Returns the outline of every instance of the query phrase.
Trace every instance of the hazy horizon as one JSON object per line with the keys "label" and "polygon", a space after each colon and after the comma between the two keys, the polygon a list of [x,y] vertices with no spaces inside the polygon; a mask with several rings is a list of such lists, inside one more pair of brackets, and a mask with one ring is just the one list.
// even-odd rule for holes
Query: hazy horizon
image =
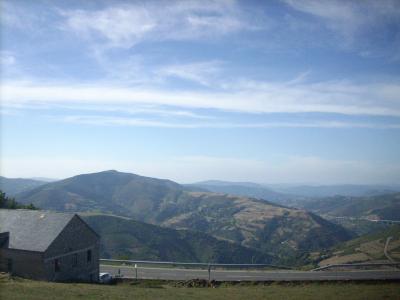
{"label": "hazy horizon", "polygon": [[146,177],[155,178],[163,180],[163,179],[175,181],[180,184],[189,184],[210,183],[221,182],[219,183],[242,184],[256,184],[267,187],[276,188],[280,187],[301,186],[310,186],[314,187],[323,186],[365,186],[377,186],[396,187],[400,187],[400,183],[369,183],[371,184],[363,183],[326,183],[324,184],[316,182],[273,182],[251,181],[231,181],[223,180],[216,178],[207,178],[202,180],[194,181],[179,181],[169,178],[162,178],[154,176],[150,174],[146,175],[135,172],[127,171],[122,171],[113,169],[111,170],[101,170],[93,172],[74,174],[70,176],[65,177],[61,178],[39,177],[20,176],[16,177],[8,177],[0,174],[0,176],[11,179],[29,179],[47,182],[53,182],[62,180],[81,175],[97,174],[97,173],[113,171],[132,174]]}
{"label": "hazy horizon", "polygon": [[113,169],[186,183],[213,179],[238,182],[309,184],[399,184],[400,177],[400,6],[398,1],[311,1],[278,0],[274,1],[81,1],[5,1],[0,4],[1,45],[0,58],[0,175],[7,177],[33,177],[64,178],[79,174]]}

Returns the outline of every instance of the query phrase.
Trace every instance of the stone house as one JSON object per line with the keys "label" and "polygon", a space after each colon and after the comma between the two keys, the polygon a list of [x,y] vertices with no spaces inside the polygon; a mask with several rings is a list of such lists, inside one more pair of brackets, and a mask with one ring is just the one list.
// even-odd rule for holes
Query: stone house
{"label": "stone house", "polygon": [[36,210],[16,210],[0,209],[0,271],[7,272],[17,276],[39,280],[56,281],[74,281],[97,282],[99,274],[99,253],[100,237],[93,229],[76,214],[60,213]]}

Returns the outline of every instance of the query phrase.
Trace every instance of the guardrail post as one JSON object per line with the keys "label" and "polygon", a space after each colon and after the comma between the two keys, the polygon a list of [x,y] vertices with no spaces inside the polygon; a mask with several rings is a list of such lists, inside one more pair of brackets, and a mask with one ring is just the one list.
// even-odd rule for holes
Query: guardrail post
{"label": "guardrail post", "polygon": [[135,266],[135,277],[137,281],[138,279],[138,275],[137,264],[135,264],[134,268]]}

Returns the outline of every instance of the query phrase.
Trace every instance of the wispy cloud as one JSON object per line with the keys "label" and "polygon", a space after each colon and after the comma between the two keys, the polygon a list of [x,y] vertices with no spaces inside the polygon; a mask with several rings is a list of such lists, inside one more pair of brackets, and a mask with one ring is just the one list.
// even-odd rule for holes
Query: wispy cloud
{"label": "wispy cloud", "polygon": [[250,18],[243,13],[235,1],[215,1],[209,0],[205,2],[191,1],[170,1],[163,9],[159,9],[160,3],[151,1],[150,2],[132,3],[100,9],[96,11],[70,10],[62,12],[66,19],[66,28],[71,30],[88,38],[95,36],[106,41],[110,47],[118,47],[129,48],[144,40],[190,40],[204,37],[219,36],[243,30],[252,30],[258,28]]}
{"label": "wispy cloud", "polygon": [[222,72],[221,66],[223,62],[217,61],[209,61],[207,62],[198,62],[186,64],[181,64],[169,65],[162,67],[156,71],[156,74],[161,77],[175,77],[195,82],[205,86],[210,86],[215,83],[216,80],[219,79],[220,75]]}
{"label": "wispy cloud", "polygon": [[[356,48],[362,56],[376,56],[378,51],[385,54],[396,55],[400,49],[399,44],[396,40],[395,32],[399,30],[400,6],[397,0],[387,0],[375,1],[371,0],[359,1],[352,1],[330,0],[325,1],[305,0],[298,1],[294,0],[283,0],[287,5],[296,10],[313,16],[319,19],[330,30],[341,38],[337,45],[346,48]],[[383,30],[378,30],[386,27],[393,27],[387,32],[394,31],[394,36],[387,36],[385,44],[382,49],[377,49],[378,45],[382,46],[381,34]]]}
{"label": "wispy cloud", "polygon": [[[70,115],[62,118],[61,121],[70,123],[103,126],[122,126],[145,127],[172,128],[184,128],[182,129],[201,128],[230,129],[235,128],[356,128],[379,129],[400,129],[400,123],[383,124],[370,122],[363,122],[324,121],[292,122],[245,122],[241,121],[222,122],[217,119],[210,121],[210,120],[199,122],[176,120],[162,121],[148,118],[121,117],[90,115]],[[56,120],[61,120],[58,116]]]}
{"label": "wispy cloud", "polygon": [[395,82],[390,83],[360,84],[339,81],[304,84],[292,84],[268,82],[242,81],[237,83],[232,83],[233,87],[229,91],[211,92],[205,92],[192,90],[184,91],[174,91],[151,88],[131,88],[115,86],[97,85],[79,85],[73,84],[56,85],[42,84],[38,82],[25,83],[13,82],[3,82],[1,93],[3,105],[43,103],[50,104],[73,104],[121,106],[144,105],[167,106],[185,108],[193,108],[214,109],[228,112],[232,111],[248,113],[305,113],[309,112],[334,113],[352,115],[367,115],[400,116],[400,85]]}

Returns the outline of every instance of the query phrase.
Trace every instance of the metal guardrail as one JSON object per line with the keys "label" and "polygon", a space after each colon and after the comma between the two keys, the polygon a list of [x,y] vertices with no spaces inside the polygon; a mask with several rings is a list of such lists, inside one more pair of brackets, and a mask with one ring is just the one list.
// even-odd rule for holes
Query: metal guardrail
{"label": "metal guardrail", "polygon": [[400,262],[393,262],[389,263],[363,263],[343,264],[334,264],[321,267],[313,269],[312,271],[319,271],[326,270],[331,268],[340,267],[348,268],[355,267],[366,267],[385,266],[396,266],[400,267]]}
{"label": "metal guardrail", "polygon": [[267,267],[279,269],[285,269],[290,270],[290,267],[274,265],[270,264],[234,264],[212,263],[178,262],[156,261],[130,260],[106,259],[100,259],[100,262],[105,262],[122,263],[134,265],[144,264],[151,265],[161,265],[184,266],[190,266],[210,268],[214,267],[239,268],[263,268]]}
{"label": "metal guardrail", "polygon": [[[244,269],[247,268],[271,268],[278,269],[293,270],[294,269],[286,266],[281,266],[269,264],[233,264],[211,263],[182,262],[155,261],[133,260],[104,259],[100,259],[100,262],[105,262],[118,263],[130,265],[135,265],[136,269],[140,264],[151,265],[163,265],[180,266],[184,266],[203,267],[210,270],[212,268],[219,267]],[[341,267],[345,268],[360,267],[366,267],[389,266],[400,267],[400,262],[391,262],[387,263],[364,263],[342,264],[333,264],[316,268],[310,271],[321,271],[333,268]]]}

